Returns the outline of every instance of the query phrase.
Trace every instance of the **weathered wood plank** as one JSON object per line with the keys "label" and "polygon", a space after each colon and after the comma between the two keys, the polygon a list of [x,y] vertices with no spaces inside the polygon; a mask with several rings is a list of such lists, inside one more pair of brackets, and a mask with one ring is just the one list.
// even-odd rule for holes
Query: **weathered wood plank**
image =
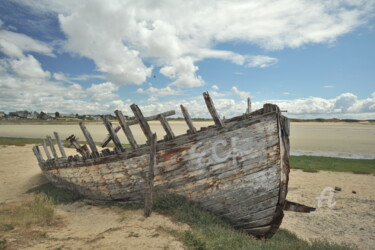
{"label": "weathered wood plank", "polygon": [[80,153],[83,157],[87,157],[88,153],[89,155],[89,153],[85,151],[89,149],[86,148],[88,147],[80,146],[77,140],[79,139],[76,137],[72,134],[72,135],[65,139],[68,141],[74,146],[78,153]]}
{"label": "weathered wood plank", "polygon": [[[160,114],[146,117],[145,118],[146,121],[156,120],[158,119],[158,115],[162,115],[165,117],[171,116],[175,115],[175,111],[173,110],[169,111],[168,111],[161,113]],[[107,135],[107,136],[103,141],[101,146],[104,147],[113,139],[109,136],[111,135]],[[138,124],[138,122],[135,118],[135,120],[127,121],[127,125],[129,126],[133,125]],[[114,129],[116,133],[122,128],[119,126],[118,126]]]}
{"label": "weathered wood plank", "polygon": [[50,147],[52,154],[55,159],[58,159],[58,156],[56,151],[51,137],[49,136],[46,137],[46,138]]}
{"label": "weathered wood plank", "polygon": [[150,143],[152,137],[152,133],[149,125],[142,113],[140,109],[136,104],[133,104],[130,106],[135,116],[135,117],[139,124],[148,141],[147,140],[147,144],[151,144]]}
{"label": "weathered wood plank", "polygon": [[93,157],[98,157],[99,155],[99,153],[96,146],[94,141],[90,133],[83,122],[80,122],[79,125],[89,146],[91,150]]}
{"label": "weathered wood plank", "polygon": [[111,137],[113,142],[114,142],[116,151],[119,153],[120,152],[122,152],[123,148],[119,139],[112,125],[112,124],[106,116],[102,116],[102,119],[105,126]]}
{"label": "weathered wood plank", "polygon": [[206,105],[214,121],[216,126],[219,127],[223,127],[224,125],[219,116],[215,108],[212,100],[208,92],[204,92],[203,95]]}
{"label": "weathered wood plank", "polygon": [[175,138],[174,132],[172,130],[168,122],[165,118],[164,116],[160,115],[159,114],[158,118],[161,123],[162,126],[166,133],[166,138],[164,139],[169,140],[171,140]]}
{"label": "weathered wood plank", "polygon": [[[159,115],[161,115],[165,117],[172,116],[176,114],[175,110],[171,110],[169,111],[163,112],[159,114],[154,115],[146,117],[144,117],[145,121],[148,121],[157,120]],[[134,125],[139,123],[140,122],[136,119],[134,120],[132,120],[128,122],[128,124],[129,126]]]}
{"label": "weathered wood plank", "polygon": [[36,157],[39,163],[44,162],[44,160],[41,154],[39,147],[36,145],[34,147],[33,145],[33,150],[34,154]]}
{"label": "weathered wood plank", "polygon": [[188,114],[188,110],[182,105],[180,105],[181,110],[184,117],[185,121],[189,128],[189,133],[191,134],[195,134],[197,131],[193,124],[189,113]]}
{"label": "weathered wood plank", "polygon": [[54,132],[54,135],[59,149],[63,159],[66,159],[67,158],[64,148],[62,144],[58,133],[56,132]]}
{"label": "weathered wood plank", "polygon": [[249,96],[247,99],[247,104],[246,115],[250,115],[251,113],[251,100]]}
{"label": "weathered wood plank", "polygon": [[[211,129],[207,131],[199,131],[195,134],[187,135],[182,135],[178,136],[175,140],[171,141],[163,141],[158,143],[158,151],[169,149],[173,147],[181,146],[188,143],[192,143],[197,142],[203,140],[207,138],[212,138],[219,135],[232,131],[236,131],[240,128],[248,128],[251,135],[253,133],[252,129],[256,127],[261,126],[265,123],[271,122],[272,124],[277,118],[274,112],[269,114],[261,114],[255,118],[242,120],[243,121],[234,121],[226,124],[224,128],[217,128]],[[73,166],[83,166],[95,164],[99,164],[102,162],[110,162],[122,160],[128,160],[134,157],[140,156],[148,153],[148,146],[143,146],[128,152],[126,155],[110,155],[104,158],[92,159],[88,159],[84,161],[80,162],[72,162]],[[65,161],[55,161],[46,163],[46,167],[50,169],[53,168],[67,167]]]}
{"label": "weathered wood plank", "polygon": [[151,215],[153,206],[153,199],[154,179],[154,169],[156,164],[156,154],[157,136],[155,132],[152,136],[150,144],[150,158],[148,176],[146,186],[145,204],[144,215],[145,217],[149,217]]}
{"label": "weathered wood plank", "polygon": [[138,145],[128,124],[125,120],[125,118],[120,110],[117,110],[114,112],[124,132],[126,137],[127,137],[129,143],[133,149],[138,148]]}
{"label": "weathered wood plank", "polygon": [[43,147],[48,160],[51,160],[52,159],[47,146],[46,143],[46,142],[43,138],[42,143],[42,145]]}

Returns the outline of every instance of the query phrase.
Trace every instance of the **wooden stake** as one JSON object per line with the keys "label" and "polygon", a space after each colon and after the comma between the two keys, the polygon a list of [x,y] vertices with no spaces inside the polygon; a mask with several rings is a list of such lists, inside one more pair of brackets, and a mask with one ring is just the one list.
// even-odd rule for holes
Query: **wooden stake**
{"label": "wooden stake", "polygon": [[117,152],[122,152],[123,148],[119,139],[112,125],[112,124],[106,116],[102,116],[103,121],[105,126],[109,133],[115,145],[115,148]]}
{"label": "wooden stake", "polygon": [[138,148],[138,145],[128,124],[125,120],[125,119],[121,111],[119,110],[117,110],[114,112],[128,140],[130,144],[133,149]]}
{"label": "wooden stake", "polygon": [[164,116],[160,115],[159,114],[159,119],[166,133],[166,140],[170,140],[175,138],[175,136],[168,122]]}
{"label": "wooden stake", "polygon": [[49,136],[46,137],[48,142],[51,149],[51,151],[55,159],[58,159],[58,156],[56,151],[51,137]]}
{"label": "wooden stake", "polygon": [[216,126],[219,127],[223,127],[223,123],[220,118],[215,108],[212,100],[208,92],[204,92],[203,95],[206,105],[214,121]]}
{"label": "wooden stake", "polygon": [[44,161],[44,160],[42,156],[38,146],[36,144],[33,148],[33,151],[39,163],[45,162]]}
{"label": "wooden stake", "polygon": [[59,148],[60,152],[62,156],[62,158],[66,159],[67,157],[63,146],[62,145],[59,135],[57,132],[54,132],[54,135],[57,142],[57,144]]}
{"label": "wooden stake", "polygon": [[42,145],[46,154],[48,160],[51,160],[51,155],[50,154],[47,146],[45,140],[42,140]]}
{"label": "wooden stake", "polygon": [[188,125],[189,129],[189,131],[191,134],[195,134],[197,131],[193,124],[190,116],[186,108],[182,105],[180,105],[181,110],[187,125]]}
{"label": "wooden stake", "polygon": [[148,141],[147,140],[147,144],[150,144],[151,139],[152,135],[152,133],[150,127],[142,113],[138,106],[135,104],[133,104],[130,106],[134,114],[136,119],[140,125],[140,126]]}
{"label": "wooden stake", "polygon": [[248,116],[251,112],[251,100],[249,96],[247,99],[247,108],[246,113]]}
{"label": "wooden stake", "polygon": [[98,157],[99,155],[99,153],[97,149],[94,141],[91,135],[83,122],[80,122],[79,125],[83,133],[90,148],[94,157]]}
{"label": "wooden stake", "polygon": [[149,167],[148,178],[146,184],[145,202],[144,215],[145,217],[149,217],[151,215],[153,206],[153,199],[152,194],[153,194],[154,174],[154,169],[157,163],[156,162],[156,154],[157,136],[155,132],[152,136],[150,144],[150,158]]}

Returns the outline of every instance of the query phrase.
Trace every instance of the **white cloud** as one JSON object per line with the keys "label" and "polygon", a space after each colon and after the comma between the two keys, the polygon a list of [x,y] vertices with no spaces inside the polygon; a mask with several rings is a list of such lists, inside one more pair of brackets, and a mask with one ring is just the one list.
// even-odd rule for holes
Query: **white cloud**
{"label": "white cloud", "polygon": [[248,56],[247,59],[248,62],[244,65],[247,67],[256,67],[263,68],[268,67],[278,62],[278,59],[271,57],[267,56],[263,56],[257,55],[259,56]]}
{"label": "white cloud", "polygon": [[219,87],[216,85],[212,85],[211,88],[217,91],[218,89],[219,91]]}
{"label": "white cloud", "polygon": [[334,88],[334,86],[332,85],[324,85],[323,88]]}
{"label": "white cloud", "polygon": [[232,92],[237,95],[240,96],[241,99],[244,100],[248,98],[249,96],[250,98],[250,92],[243,91],[239,91],[237,87],[235,86],[234,85],[231,89]]}
{"label": "white cloud", "polygon": [[[19,2],[41,11],[51,10],[60,13],[59,18],[62,29],[68,37],[67,45],[69,49],[94,60],[99,70],[107,74],[112,82],[143,84],[150,76],[154,65],[162,68],[160,72],[174,80],[173,86],[190,87],[202,86],[204,82],[195,66],[196,62],[208,58],[218,58],[248,67],[267,67],[277,62],[277,59],[267,55],[241,55],[233,52],[214,49],[217,44],[235,41],[254,44],[267,50],[277,50],[285,48],[297,48],[309,43],[332,43],[339,37],[366,23],[374,9],[375,2],[371,0],[352,1],[348,0],[327,1],[323,0],[311,1],[287,0],[276,1],[271,0],[261,1],[252,0],[234,1],[225,0],[191,1],[126,1],[114,0],[110,1],[90,0],[61,2],[61,1],[40,0],[35,2]],[[190,60],[188,67],[180,67],[183,60]]]}
{"label": "white cloud", "polygon": [[168,86],[164,88],[156,88],[151,86],[147,89],[138,88],[137,93],[150,95],[149,96],[149,101],[155,101],[159,99],[159,97],[170,96],[180,95],[183,93],[179,90],[174,89],[169,86]]}
{"label": "white cloud", "polygon": [[52,52],[52,48],[45,43],[34,39],[26,35],[6,30],[0,30],[0,52],[1,52],[10,57],[22,57],[23,54],[27,52],[34,52],[45,55],[50,56],[55,56]]}
{"label": "white cloud", "polygon": [[114,93],[113,92],[117,91],[119,87],[116,85],[110,82],[104,82],[106,83],[96,84],[92,84],[91,87],[86,90],[87,92],[92,94],[92,95],[91,99],[94,101],[100,101],[108,99],[113,99],[118,97],[118,95]]}

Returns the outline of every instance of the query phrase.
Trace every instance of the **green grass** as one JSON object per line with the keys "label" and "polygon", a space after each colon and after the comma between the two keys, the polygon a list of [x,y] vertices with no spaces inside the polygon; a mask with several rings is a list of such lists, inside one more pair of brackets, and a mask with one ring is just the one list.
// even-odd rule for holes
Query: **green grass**
{"label": "green grass", "polygon": [[375,174],[375,159],[368,160],[366,159],[347,159],[330,157],[308,156],[290,156],[290,164],[291,168],[297,169],[301,169],[307,172],[316,172],[322,170],[328,171],[345,172],[351,172],[357,174]]}
{"label": "green grass", "polygon": [[26,201],[17,203],[0,204],[0,233],[13,230],[18,227],[24,228],[28,228],[32,225],[49,225],[53,222],[54,216],[54,204],[48,196],[43,194],[39,194],[34,197],[34,200],[30,201]]}
{"label": "green grass", "polygon": [[179,222],[185,223],[191,226],[192,230],[181,232],[174,231],[172,234],[181,240],[191,249],[269,249],[347,249],[352,249],[350,246],[331,243],[324,241],[315,241],[311,244],[298,238],[297,236],[286,230],[279,230],[272,239],[264,240],[259,240],[254,237],[234,229],[226,222],[206,211],[201,210],[194,202],[190,201],[184,197],[178,196],[167,196],[159,198],[155,202],[155,211],[170,216],[175,220]]}
{"label": "green grass", "polygon": [[50,183],[46,183],[36,187],[29,190],[28,189],[28,193],[33,193],[46,195],[54,204],[63,204],[72,203],[83,199],[84,197],[78,193],[62,188],[55,187],[55,186]]}
{"label": "green grass", "polygon": [[[315,241],[310,244],[305,241],[300,239],[292,233],[286,230],[279,230],[272,239],[264,240],[259,240],[252,236],[234,229],[227,223],[209,212],[202,210],[193,202],[182,196],[169,196],[158,197],[154,203],[154,211],[155,211],[170,217],[175,221],[190,225],[191,230],[183,231],[177,231],[165,230],[180,240],[190,249],[220,249],[224,250],[251,249],[277,250],[304,249],[329,249],[333,250],[337,249],[354,249],[346,245],[340,245],[323,241]],[[47,196],[49,200],[55,203],[70,203],[82,199],[82,196],[77,195],[73,192],[60,188],[53,187],[51,184],[46,184],[29,191],[32,192],[43,193]],[[108,202],[101,205],[105,207],[112,207],[115,211],[120,212],[126,210],[142,209],[144,204],[133,204],[113,202]]]}

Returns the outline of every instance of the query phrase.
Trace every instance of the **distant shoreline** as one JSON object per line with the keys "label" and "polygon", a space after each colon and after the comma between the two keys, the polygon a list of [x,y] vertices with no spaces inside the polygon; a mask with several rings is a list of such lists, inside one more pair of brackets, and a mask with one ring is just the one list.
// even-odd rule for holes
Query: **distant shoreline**
{"label": "distant shoreline", "polygon": [[[0,120],[0,125],[21,125],[25,124],[26,125],[74,125],[80,123],[78,122],[83,122],[87,124],[102,124],[102,120]],[[303,122],[310,123],[355,123],[364,124],[375,125],[375,120],[366,120],[344,119],[338,119],[334,118],[330,119],[324,119],[320,118],[312,119],[299,119],[289,118],[290,122],[295,123],[305,123]],[[206,119],[194,118],[191,120],[194,122],[214,122],[210,119]],[[175,118],[177,119],[166,119],[171,123],[175,123],[184,122],[184,119]],[[117,120],[112,120],[112,123],[117,124]],[[157,121],[150,121],[153,122],[159,122]]]}

